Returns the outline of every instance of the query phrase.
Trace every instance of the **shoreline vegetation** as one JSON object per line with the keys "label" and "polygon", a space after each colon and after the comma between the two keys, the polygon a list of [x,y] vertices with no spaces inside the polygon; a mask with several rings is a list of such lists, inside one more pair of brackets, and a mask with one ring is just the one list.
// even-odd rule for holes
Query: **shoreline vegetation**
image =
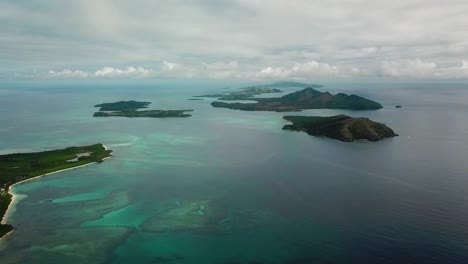
{"label": "shoreline vegetation", "polygon": [[293,123],[291,124],[284,125],[283,130],[302,131],[313,136],[322,136],[346,142],[352,142],[356,140],[368,140],[374,142],[393,137],[398,136],[393,130],[384,124],[373,121],[367,118],[360,117],[358,118],[351,117],[344,115],[338,115],[336,116],[327,117],[315,116],[283,116],[284,119]]}
{"label": "shoreline vegetation", "polygon": [[93,107],[100,107],[99,111],[94,113],[92,117],[128,117],[132,118],[137,117],[163,118],[178,117],[189,117],[192,115],[185,112],[192,112],[194,109],[178,110],[138,110],[142,108],[147,108],[152,102],[142,102],[131,100],[129,101],[122,101],[111,103],[105,103],[96,105]]}
{"label": "shoreline vegetation", "polygon": [[100,163],[111,156],[112,151],[101,143],[87,146],[71,147],[63,149],[31,153],[21,153],[0,155],[0,216],[2,220],[0,224],[0,240],[5,238],[14,231],[15,228],[7,223],[10,215],[18,199],[17,194],[12,192],[12,188],[16,185],[30,181],[34,179],[61,172],[86,166],[91,164]]}
{"label": "shoreline vegetation", "polygon": [[376,110],[384,107],[379,103],[357,95],[340,93],[333,95],[328,92],[321,92],[311,87],[276,98],[257,98],[251,97],[250,100],[257,101],[256,103],[228,103],[220,101],[215,101],[211,103],[213,107],[247,111],[274,111],[278,112],[295,111],[300,111],[304,109],[338,109],[361,110]]}
{"label": "shoreline vegetation", "polygon": [[235,91],[229,92],[225,92],[214,94],[199,95],[191,96],[195,98],[190,100],[194,100],[202,98],[215,98],[218,100],[230,101],[243,100],[255,100],[257,95],[267,94],[282,93],[283,91],[277,88],[289,88],[293,87],[300,88],[305,88],[309,87],[314,88],[320,88],[324,86],[316,84],[309,84],[297,82],[288,82],[284,81],[282,82],[277,82],[269,84],[263,85],[250,86],[236,89]]}

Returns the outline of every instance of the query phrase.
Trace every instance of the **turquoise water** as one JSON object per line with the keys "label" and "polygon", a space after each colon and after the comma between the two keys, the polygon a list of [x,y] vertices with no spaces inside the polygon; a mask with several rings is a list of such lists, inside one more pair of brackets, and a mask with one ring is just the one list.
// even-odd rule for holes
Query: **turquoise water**
{"label": "turquoise water", "polygon": [[[468,87],[462,84],[329,84],[322,90],[355,92],[382,102],[386,108],[376,111],[357,112],[330,110],[308,110],[299,114],[322,115],[344,114],[369,117],[392,127],[401,136],[377,143],[360,142],[351,144],[282,130],[284,113],[248,112],[211,108],[210,100],[188,101],[189,96],[216,92],[229,85],[208,83],[124,83],[70,84],[48,83],[8,84],[0,85],[0,152],[36,151],[102,142],[114,151],[114,156],[102,163],[41,178],[15,187],[14,191],[27,197],[18,203],[10,221],[17,229],[13,235],[0,243],[0,263],[247,263],[464,263],[468,261],[468,126]],[[151,101],[154,109],[194,109],[193,117],[185,119],[158,119],[92,118],[94,104],[129,99]],[[403,109],[394,109],[395,104],[403,104]]]}

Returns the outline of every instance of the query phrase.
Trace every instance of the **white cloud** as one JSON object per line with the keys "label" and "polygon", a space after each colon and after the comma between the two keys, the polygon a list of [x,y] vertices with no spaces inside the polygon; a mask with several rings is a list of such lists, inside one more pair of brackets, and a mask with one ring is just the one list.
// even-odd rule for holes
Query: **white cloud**
{"label": "white cloud", "polygon": [[161,67],[161,71],[165,72],[169,72],[174,71],[181,68],[181,66],[180,64],[164,61],[163,60]]}
{"label": "white cloud", "polygon": [[425,62],[420,59],[412,59],[414,60],[392,61],[386,61],[382,62],[381,67],[381,72],[383,76],[390,77],[404,77],[425,78],[434,77],[437,72],[438,68],[437,64],[433,62]]}
{"label": "white cloud", "polygon": [[341,69],[336,66],[324,63],[320,63],[316,61],[310,61],[303,63],[296,63],[294,66],[286,68],[287,67],[272,67],[270,66],[262,69],[256,73],[256,76],[260,78],[285,79],[285,78],[296,79],[307,79],[319,77],[346,77],[349,73],[359,71],[359,70],[355,68],[351,69]]}
{"label": "white cloud", "polygon": [[66,79],[70,78],[74,79],[81,78],[85,78],[89,77],[89,73],[79,70],[74,70],[64,69],[66,70],[59,71],[57,72],[52,70],[48,72],[48,73],[46,77],[53,78],[62,78]]}
{"label": "white cloud", "polygon": [[[354,68],[359,69],[359,75],[374,78],[385,76],[393,78],[419,78],[426,75],[441,78],[444,73],[450,76],[466,76],[459,68],[460,60],[468,55],[468,36],[465,32],[468,21],[468,1],[458,0],[426,0],[386,1],[364,0],[349,1],[343,0],[316,1],[304,0],[286,1],[282,0],[182,1],[154,1],[146,0],[124,1],[101,0],[63,1],[22,1],[6,0],[0,2],[0,20],[4,26],[0,28],[0,71],[3,76],[16,72],[47,71],[51,68],[64,69],[98,68],[102,65],[143,65],[155,69],[150,75],[156,74],[184,78],[199,76],[203,78],[240,78],[260,76],[291,76],[297,78],[311,74],[322,76],[355,76]],[[103,72],[101,78],[118,78],[115,76],[148,76],[136,68],[135,72],[120,68]],[[80,73],[69,70],[50,74],[80,78],[96,78],[95,72]],[[306,65],[313,61],[336,68],[328,68],[324,65]],[[161,66],[153,62],[163,60],[167,63]],[[421,58],[409,62],[407,58]],[[300,65],[295,69],[294,61]]]}
{"label": "white cloud", "polygon": [[113,78],[125,78],[129,77],[134,78],[142,78],[150,76],[151,72],[151,71],[142,67],[138,67],[136,68],[132,66],[129,66],[124,69],[120,69],[111,67],[105,67],[96,71],[93,75],[98,78],[100,77]]}
{"label": "white cloud", "polygon": [[178,78],[194,78],[198,76],[198,74],[195,68],[191,67],[178,63],[163,61],[160,67],[160,71],[158,75],[159,77]]}
{"label": "white cloud", "polygon": [[274,68],[270,66],[267,67],[262,69],[258,72],[257,72],[256,76],[262,78],[277,78],[282,79],[288,77],[289,73],[290,72],[286,69],[277,67],[278,68]]}
{"label": "white cloud", "polygon": [[424,61],[420,59],[411,59],[413,60],[389,61],[384,61],[381,65],[380,74],[385,77],[401,78],[418,79],[464,79],[468,78],[468,61],[463,60],[460,64],[452,66],[441,66],[435,62],[430,62]]}
{"label": "white cloud", "polygon": [[336,79],[379,76],[387,78],[410,79],[468,79],[468,60],[464,60],[457,64],[442,67],[439,63],[426,61],[419,59],[409,59],[411,60],[388,61],[381,62],[378,71],[374,71],[370,68],[361,68],[343,65],[338,66],[312,60],[304,63],[296,63],[289,66],[270,66],[258,69],[255,65],[242,64],[236,61],[218,61],[210,63],[200,63],[185,65],[180,63],[164,61],[155,69],[129,66],[124,68],[104,67],[92,72],[81,70],[72,70],[68,69],[57,71],[52,70],[41,76],[21,76],[25,78],[68,79],[121,79],[144,78],[187,78],[210,79],[233,79],[252,80],[275,79],[294,79],[298,80],[319,79]]}
{"label": "white cloud", "polygon": [[237,61],[232,61],[226,62],[222,61],[218,61],[213,63],[207,63],[203,64],[204,68],[203,67],[204,76],[211,79],[237,79],[244,78],[248,79],[247,73],[244,73]]}
{"label": "white cloud", "polygon": [[88,72],[80,70],[71,70],[67,69],[59,71],[50,70],[44,77],[48,79],[86,79],[93,78],[97,79],[102,78],[117,78],[115,79],[123,78],[121,79],[130,78],[144,78],[152,76],[152,71],[148,69],[141,67],[137,67],[129,66],[122,69],[111,67],[104,67],[93,72]]}
{"label": "white cloud", "polygon": [[236,61],[230,61],[226,62],[222,61],[218,61],[211,63],[199,63],[188,65],[173,62],[163,61],[160,68],[160,72],[158,76],[162,77],[181,78],[195,78],[218,79],[232,79],[247,78],[248,74],[240,69],[239,63]]}
{"label": "white cloud", "polygon": [[462,62],[461,70],[468,70],[468,61],[464,60]]}

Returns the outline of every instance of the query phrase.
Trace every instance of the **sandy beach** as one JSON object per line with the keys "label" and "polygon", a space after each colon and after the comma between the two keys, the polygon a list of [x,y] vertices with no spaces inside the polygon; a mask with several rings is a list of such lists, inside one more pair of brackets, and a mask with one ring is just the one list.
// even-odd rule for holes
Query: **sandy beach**
{"label": "sandy beach", "polygon": [[[16,203],[20,201],[22,199],[26,197],[27,196],[21,197],[17,197],[20,196],[13,191],[13,187],[36,179],[39,178],[53,174],[76,169],[98,163],[96,162],[92,162],[90,163],[89,163],[65,169],[52,172],[40,175],[20,181],[10,186],[9,185],[8,192],[12,195],[12,199],[2,219],[1,224],[5,224],[7,223],[10,216],[14,211]],[[0,240],[6,238],[12,232],[8,233],[0,239]],[[105,150],[109,150],[107,146],[103,145],[104,146]],[[103,159],[103,161],[110,158],[111,157],[107,157]]]}
{"label": "sandy beach", "polygon": [[8,238],[15,230],[14,229],[4,235],[3,237],[0,237],[0,241],[1,241]]}

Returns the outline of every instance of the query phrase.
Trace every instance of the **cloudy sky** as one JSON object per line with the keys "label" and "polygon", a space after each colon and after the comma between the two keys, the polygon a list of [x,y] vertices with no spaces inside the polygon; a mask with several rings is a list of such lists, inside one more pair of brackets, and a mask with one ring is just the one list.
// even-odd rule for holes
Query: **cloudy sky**
{"label": "cloudy sky", "polygon": [[325,1],[311,0],[132,0],[0,0],[0,79],[39,79],[178,78],[263,80],[278,79],[286,80],[345,79],[455,80],[468,79],[468,0],[329,0]]}

